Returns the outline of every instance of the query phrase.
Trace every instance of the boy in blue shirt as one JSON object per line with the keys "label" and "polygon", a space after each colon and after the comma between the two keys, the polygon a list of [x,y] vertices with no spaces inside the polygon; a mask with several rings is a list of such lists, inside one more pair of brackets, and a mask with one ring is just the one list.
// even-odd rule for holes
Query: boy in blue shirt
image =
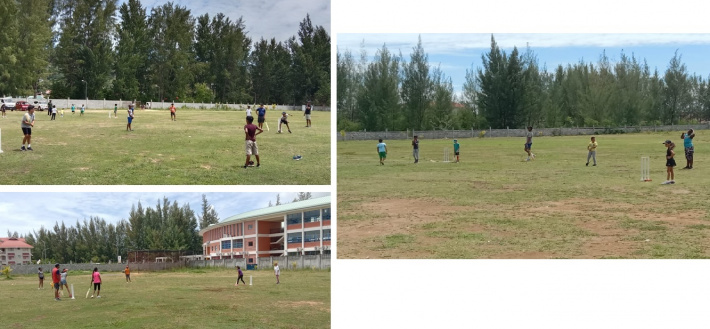
{"label": "boy in blue shirt", "polygon": [[692,140],[695,136],[693,128],[686,133],[682,133],[681,138],[684,142],[685,155],[687,163],[683,169],[693,169],[693,162],[694,146]]}
{"label": "boy in blue shirt", "polygon": [[377,144],[377,148],[380,160],[380,164],[383,165],[386,158],[387,152],[386,144],[385,143],[384,144],[382,139],[379,139],[379,144]]}

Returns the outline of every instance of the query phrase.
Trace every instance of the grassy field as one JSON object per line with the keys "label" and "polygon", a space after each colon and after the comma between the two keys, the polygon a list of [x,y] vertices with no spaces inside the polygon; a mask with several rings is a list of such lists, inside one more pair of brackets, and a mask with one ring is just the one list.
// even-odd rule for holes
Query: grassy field
{"label": "grassy field", "polygon": [[330,272],[305,270],[291,271],[282,271],[281,284],[276,285],[272,271],[245,271],[245,282],[249,284],[249,276],[253,276],[253,286],[234,286],[237,271],[221,269],[195,269],[172,272],[148,273],[131,273],[133,283],[126,283],[122,273],[102,273],[101,299],[84,299],[89,285],[89,272],[78,273],[70,271],[67,282],[74,285],[76,299],[64,298],[60,301],[54,301],[54,293],[47,281],[51,281],[51,276],[46,276],[44,290],[37,290],[37,275],[15,276],[10,280],[0,277],[0,288],[4,302],[2,308],[2,324],[8,328],[241,328],[330,328]]}
{"label": "grassy field", "polygon": [[[597,166],[585,166],[589,136],[553,137],[536,137],[532,146],[537,160],[524,162],[523,138],[461,139],[461,163],[442,163],[443,148],[453,149],[451,140],[420,140],[420,164],[412,164],[411,141],[386,141],[389,155],[384,166],[379,165],[375,141],[338,142],[338,258],[710,258],[710,217],[706,198],[710,194],[709,141],[706,131],[699,131],[695,140],[696,156],[693,170],[681,170],[686,164],[679,132],[667,133],[598,136]],[[666,138],[676,142],[676,185],[660,185],[665,179],[665,147],[661,144]],[[640,156],[650,156],[652,182],[640,182]]]}
{"label": "grassy field", "polygon": [[[18,184],[39,185],[59,184],[64,185],[84,184],[111,185],[117,184],[138,185],[241,185],[330,185],[330,112],[314,112],[312,117],[313,127],[307,129],[301,112],[293,110],[290,125],[293,133],[278,134],[276,111],[266,112],[270,130],[257,137],[262,164],[260,168],[242,169],[245,159],[244,133],[245,111],[214,111],[178,109],[176,122],[171,121],[169,110],[137,110],[132,132],[126,131],[126,109],[119,111],[118,119],[108,119],[108,110],[89,110],[83,117],[66,110],[64,117],[58,117],[52,122],[45,112],[36,112],[36,122],[32,132],[32,152],[21,152],[20,147],[23,138],[20,123],[23,112],[7,112],[7,119],[0,119],[2,143],[0,185]],[[301,161],[291,159],[297,154],[303,156]]]}

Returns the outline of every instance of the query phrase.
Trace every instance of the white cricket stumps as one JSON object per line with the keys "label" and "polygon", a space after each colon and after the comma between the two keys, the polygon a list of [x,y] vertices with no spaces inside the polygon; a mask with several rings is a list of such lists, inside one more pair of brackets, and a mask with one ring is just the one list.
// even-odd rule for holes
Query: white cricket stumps
{"label": "white cricket stumps", "polygon": [[444,148],[443,151],[443,162],[451,162],[450,159],[450,155],[449,150],[448,148]]}
{"label": "white cricket stumps", "polygon": [[71,289],[71,299],[75,299],[74,288],[73,284],[70,285]]}
{"label": "white cricket stumps", "polygon": [[252,286],[252,277],[250,274],[249,280],[250,278],[250,282],[249,285]]}
{"label": "white cricket stumps", "polygon": [[2,149],[1,136],[2,134],[0,129],[0,153],[3,153]]}
{"label": "white cricket stumps", "polygon": [[646,156],[644,158],[642,155],[641,160],[641,181],[646,182],[647,182],[651,181],[650,176],[650,158]]}

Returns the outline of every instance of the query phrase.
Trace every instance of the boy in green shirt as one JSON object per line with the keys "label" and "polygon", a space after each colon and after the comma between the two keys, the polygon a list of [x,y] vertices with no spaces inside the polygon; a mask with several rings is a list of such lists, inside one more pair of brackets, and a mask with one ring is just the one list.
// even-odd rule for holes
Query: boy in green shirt
{"label": "boy in green shirt", "polygon": [[453,142],[454,150],[454,154],[456,158],[456,163],[459,163],[460,147],[460,146],[456,139],[454,139]]}

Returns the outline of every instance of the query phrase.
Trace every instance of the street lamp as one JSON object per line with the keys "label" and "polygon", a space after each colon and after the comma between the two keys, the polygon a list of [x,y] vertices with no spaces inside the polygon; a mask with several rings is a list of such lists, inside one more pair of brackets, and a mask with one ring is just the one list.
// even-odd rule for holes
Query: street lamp
{"label": "street lamp", "polygon": [[88,102],[87,84],[87,81],[86,81],[82,79],[81,81],[85,84],[85,98]]}

